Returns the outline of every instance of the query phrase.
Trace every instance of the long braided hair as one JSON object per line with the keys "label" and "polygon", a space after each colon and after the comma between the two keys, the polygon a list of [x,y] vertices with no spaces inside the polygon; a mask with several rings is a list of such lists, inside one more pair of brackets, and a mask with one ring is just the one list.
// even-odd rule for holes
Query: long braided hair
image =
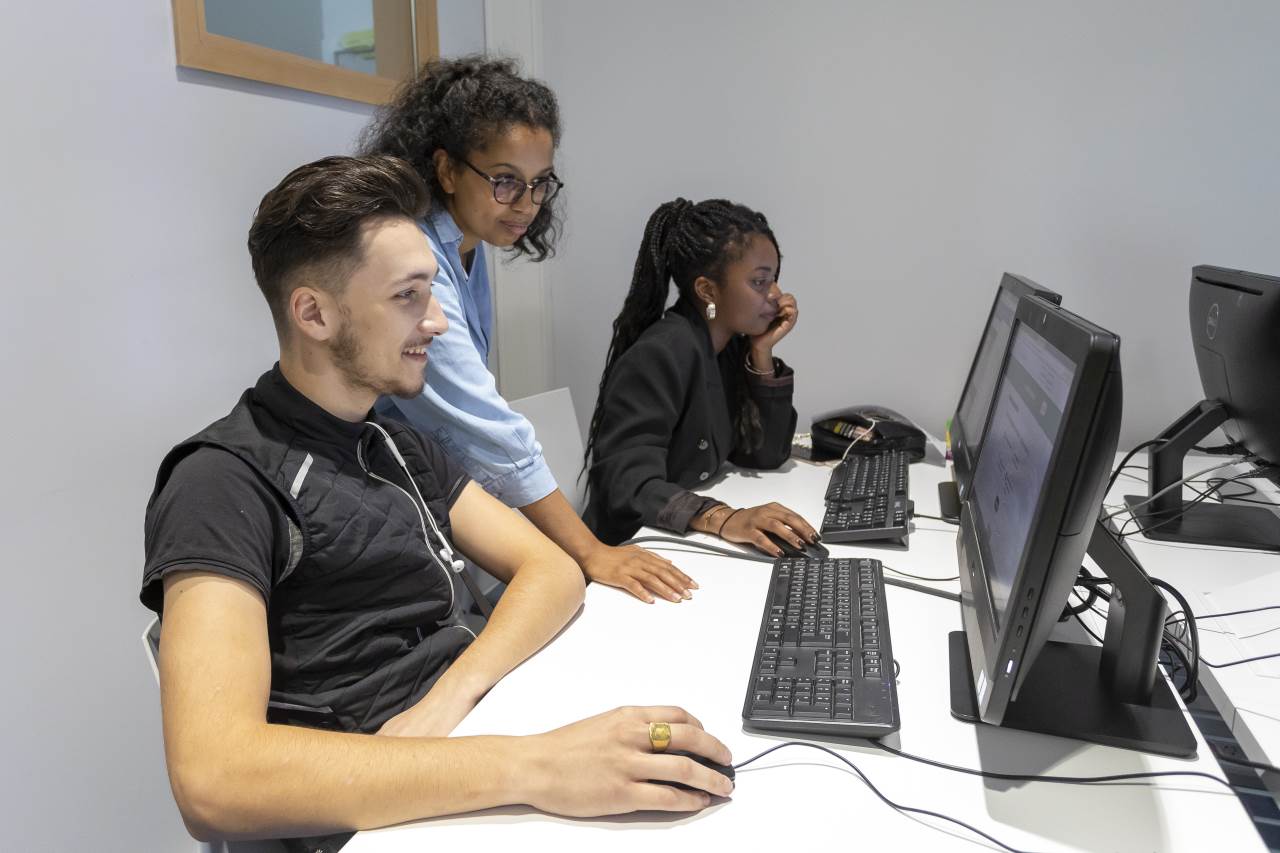
{"label": "long braided hair", "polygon": [[[605,390],[618,359],[636,342],[644,331],[662,317],[669,293],[669,284],[674,279],[680,298],[695,306],[699,301],[692,284],[701,276],[720,282],[728,266],[743,256],[752,235],[759,234],[768,238],[778,252],[780,273],[781,251],[764,215],[722,198],[695,203],[680,197],[658,207],[648,220],[634,267],[632,282],[621,311],[613,323],[613,333],[600,383],[583,459],[583,473],[587,468],[601,428]],[[734,415],[736,445],[748,450],[757,449],[764,438],[758,408],[748,393],[745,369],[739,365],[734,375],[739,409]]]}
{"label": "long braided hair", "polygon": [[[457,164],[473,152],[483,148],[512,127],[522,125],[549,131],[555,147],[559,146],[561,127],[557,101],[551,89],[539,81],[521,77],[515,60],[477,55],[431,60],[423,66],[416,77],[404,83],[361,135],[359,147],[365,154],[389,154],[409,161],[427,184],[435,205],[446,197],[433,160],[434,151],[443,150]],[[564,198],[561,192],[541,206],[526,231],[509,250],[539,262],[552,254],[561,227],[556,205]]]}

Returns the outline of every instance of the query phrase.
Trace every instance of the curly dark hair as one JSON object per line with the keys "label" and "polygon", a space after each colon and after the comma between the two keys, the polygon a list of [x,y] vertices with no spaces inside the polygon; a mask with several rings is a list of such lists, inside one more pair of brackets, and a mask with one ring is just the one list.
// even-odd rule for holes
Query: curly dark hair
{"label": "curly dark hair", "polygon": [[[557,100],[552,90],[540,81],[521,77],[515,60],[476,54],[448,59],[435,59],[425,64],[416,77],[402,85],[361,136],[359,147],[364,154],[389,154],[408,160],[423,178],[437,203],[446,196],[437,176],[432,155],[441,149],[458,165],[473,152],[483,148],[514,126],[523,125],[547,130],[558,148],[561,130]],[[511,246],[511,253],[540,261],[552,255],[561,226],[555,205],[564,197],[562,192],[541,206],[526,232]]]}
{"label": "curly dark hair", "polygon": [[377,155],[358,157],[332,156],[298,167],[263,197],[254,215],[247,242],[255,278],[269,306],[279,334],[287,332],[286,307],[296,273],[305,269],[317,271],[314,281],[332,292],[340,293],[352,268],[361,260],[361,226],[371,218],[401,216],[416,220],[426,213],[429,200],[428,190],[417,172],[403,159]]}
{"label": "curly dark hair", "polygon": [[[583,458],[585,472],[601,426],[605,391],[612,372],[619,359],[636,342],[644,331],[662,317],[669,291],[669,283],[674,279],[680,298],[693,305],[699,301],[692,285],[702,275],[714,281],[722,280],[727,266],[742,257],[753,234],[766,236],[779,254],[779,276],[782,256],[776,238],[764,215],[722,198],[695,203],[680,197],[658,207],[648,220],[634,268],[632,282],[621,311],[613,323],[613,334],[600,382]],[[745,368],[734,375],[741,407],[735,416],[735,440],[747,450],[758,448],[763,438],[758,408],[747,392]]]}

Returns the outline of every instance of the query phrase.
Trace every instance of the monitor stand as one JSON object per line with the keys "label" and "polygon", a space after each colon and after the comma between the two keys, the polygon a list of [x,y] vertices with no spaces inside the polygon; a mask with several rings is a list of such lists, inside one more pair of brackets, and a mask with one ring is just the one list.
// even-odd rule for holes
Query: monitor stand
{"label": "monitor stand", "polygon": [[[1164,755],[1187,757],[1196,755],[1196,742],[1182,708],[1166,680],[1158,676],[1156,665],[1167,606],[1111,526],[1098,521],[1090,541],[1089,554],[1114,584],[1102,647],[1049,641],[1033,660],[1023,682],[1008,705],[1000,726]],[[965,633],[949,633],[951,711],[954,717],[969,722],[980,723]]]}
{"label": "monitor stand", "polygon": [[1182,479],[1185,454],[1230,417],[1222,402],[1205,400],[1199,403],[1158,436],[1161,443],[1149,451],[1149,490],[1146,496],[1126,495],[1125,502],[1141,526],[1143,535],[1149,539],[1275,551],[1280,551],[1280,517],[1267,508],[1237,504],[1225,505],[1204,501],[1194,504],[1183,500],[1181,488],[1173,488],[1156,498],[1152,496]]}

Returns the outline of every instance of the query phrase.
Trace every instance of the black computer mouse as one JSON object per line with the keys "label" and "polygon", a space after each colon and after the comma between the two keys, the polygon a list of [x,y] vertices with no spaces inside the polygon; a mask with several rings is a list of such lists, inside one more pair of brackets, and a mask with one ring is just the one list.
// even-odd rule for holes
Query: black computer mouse
{"label": "black computer mouse", "polygon": [[788,541],[771,532],[766,532],[766,537],[781,549],[784,557],[801,557],[821,559],[829,557],[829,551],[819,543],[807,543],[801,550]]}
{"label": "black computer mouse", "polygon": [[[730,765],[721,765],[704,756],[679,750],[670,750],[665,754],[672,755],[685,756],[704,766],[717,772],[731,780],[735,779],[736,773],[734,767]],[[667,784],[685,790],[700,790],[682,783],[663,780],[651,780],[663,784]]]}

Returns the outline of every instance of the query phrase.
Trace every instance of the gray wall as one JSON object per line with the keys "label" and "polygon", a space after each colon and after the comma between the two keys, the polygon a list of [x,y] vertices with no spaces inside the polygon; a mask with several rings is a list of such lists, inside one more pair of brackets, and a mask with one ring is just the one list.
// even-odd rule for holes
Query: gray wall
{"label": "gray wall", "polygon": [[[0,310],[0,384],[5,394],[0,429],[5,456],[0,516],[6,617],[0,623],[6,665],[0,713],[0,822],[5,850],[192,851],[197,847],[182,827],[165,778],[157,692],[138,639],[149,616],[136,600],[141,567],[143,509],[161,456],[172,444],[223,414],[277,355],[269,314],[253,283],[243,240],[259,197],[296,164],[347,149],[371,112],[364,105],[175,68],[170,4],[165,0],[118,4],[26,4],[5,14],[11,38],[0,59],[0,96],[7,118],[0,144],[5,170],[0,208],[4,308]],[[453,0],[441,4],[441,29],[483,44],[483,20]]]}
{"label": "gray wall", "polygon": [[1123,442],[1152,436],[1199,397],[1187,329],[1186,298],[1192,264],[1212,263],[1280,274],[1277,161],[1280,6],[1272,2],[978,3],[813,2],[781,4],[756,0],[613,2],[550,0],[544,4],[544,75],[559,95],[567,127],[558,169],[568,183],[568,234],[549,273],[556,323],[554,366],[557,383],[571,386],[584,427],[594,401],[612,319],[621,307],[645,220],[657,204],[674,197],[731,197],[765,212],[776,229],[784,256],[782,284],[798,296],[802,321],[778,352],[798,369],[797,405],[804,427],[815,412],[849,402],[883,402],[939,433],[953,408],[1001,270],[1019,271],[1064,294],[1066,305],[1122,336],[1127,389]]}

